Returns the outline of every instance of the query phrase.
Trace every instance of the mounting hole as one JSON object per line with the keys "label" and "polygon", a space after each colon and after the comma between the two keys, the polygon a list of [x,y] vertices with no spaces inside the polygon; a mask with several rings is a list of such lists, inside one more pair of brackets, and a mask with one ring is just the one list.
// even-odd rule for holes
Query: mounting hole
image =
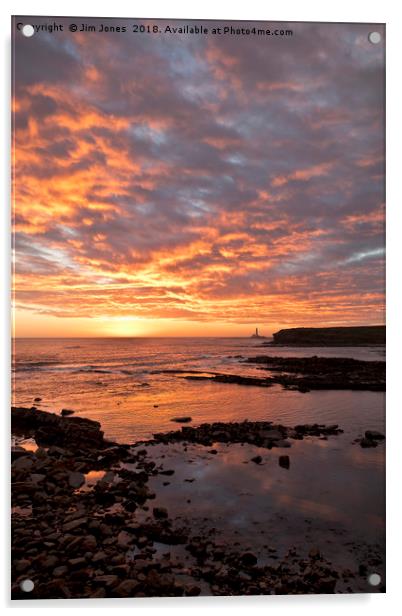
{"label": "mounting hole", "polygon": [[20,587],[23,592],[31,592],[34,588],[34,582],[30,579],[26,579],[22,581],[21,580]]}
{"label": "mounting hole", "polygon": [[371,574],[370,574],[368,578],[368,583],[372,586],[378,586],[381,582],[381,577],[379,574],[375,573]]}
{"label": "mounting hole", "polygon": [[29,24],[25,24],[22,29],[22,34],[26,37],[31,37],[34,35],[35,31],[33,26]]}
{"label": "mounting hole", "polygon": [[373,31],[375,32],[370,32],[368,36],[369,41],[373,44],[377,44],[381,42],[381,35],[379,32]]}

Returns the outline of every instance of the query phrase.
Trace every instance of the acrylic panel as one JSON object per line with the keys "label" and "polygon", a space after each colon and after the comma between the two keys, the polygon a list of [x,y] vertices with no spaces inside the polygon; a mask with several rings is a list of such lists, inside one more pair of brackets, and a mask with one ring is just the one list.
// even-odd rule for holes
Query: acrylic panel
{"label": "acrylic panel", "polygon": [[18,16],[12,18],[13,261],[12,464],[12,598],[26,599],[347,593],[385,592],[385,453],[384,128],[385,24],[277,22]]}

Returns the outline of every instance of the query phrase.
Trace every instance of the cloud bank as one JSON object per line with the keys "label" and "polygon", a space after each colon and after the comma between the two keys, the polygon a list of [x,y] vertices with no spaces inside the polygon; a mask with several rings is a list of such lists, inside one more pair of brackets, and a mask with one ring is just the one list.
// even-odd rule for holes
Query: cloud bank
{"label": "cloud bank", "polygon": [[[15,300],[17,310],[59,319],[128,317],[209,322],[317,325],[384,322],[384,68],[383,45],[370,45],[367,36],[370,26],[359,24],[285,24],[293,29],[293,37],[251,37],[90,33],[37,33],[31,40],[15,34],[14,81],[14,157]],[[70,19],[57,19],[67,25]]]}

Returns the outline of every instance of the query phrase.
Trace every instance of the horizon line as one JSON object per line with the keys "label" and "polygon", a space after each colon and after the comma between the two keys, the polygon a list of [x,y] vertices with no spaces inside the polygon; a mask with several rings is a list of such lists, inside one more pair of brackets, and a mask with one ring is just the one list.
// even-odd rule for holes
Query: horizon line
{"label": "horizon line", "polygon": [[[21,339],[101,339],[137,339],[160,338],[230,338],[249,339],[253,339],[253,335],[247,336],[238,336],[240,335],[232,336],[201,336],[197,335],[181,336],[172,336],[152,335],[147,336],[13,336],[10,338],[14,340]],[[271,334],[269,335],[260,335],[259,338],[268,338],[274,336]]]}

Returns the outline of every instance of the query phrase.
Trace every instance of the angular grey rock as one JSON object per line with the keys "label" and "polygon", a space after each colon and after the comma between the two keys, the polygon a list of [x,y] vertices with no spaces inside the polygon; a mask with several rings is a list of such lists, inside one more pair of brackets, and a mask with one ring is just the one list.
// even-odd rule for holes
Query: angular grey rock
{"label": "angular grey rock", "polygon": [[114,472],[112,471],[107,471],[103,477],[98,481],[98,484],[102,485],[106,484],[110,484],[114,482],[116,476]]}
{"label": "angular grey rock", "polygon": [[82,486],[85,482],[85,477],[82,473],[75,471],[73,471],[69,473],[68,477],[68,481],[70,486],[76,489]]}

